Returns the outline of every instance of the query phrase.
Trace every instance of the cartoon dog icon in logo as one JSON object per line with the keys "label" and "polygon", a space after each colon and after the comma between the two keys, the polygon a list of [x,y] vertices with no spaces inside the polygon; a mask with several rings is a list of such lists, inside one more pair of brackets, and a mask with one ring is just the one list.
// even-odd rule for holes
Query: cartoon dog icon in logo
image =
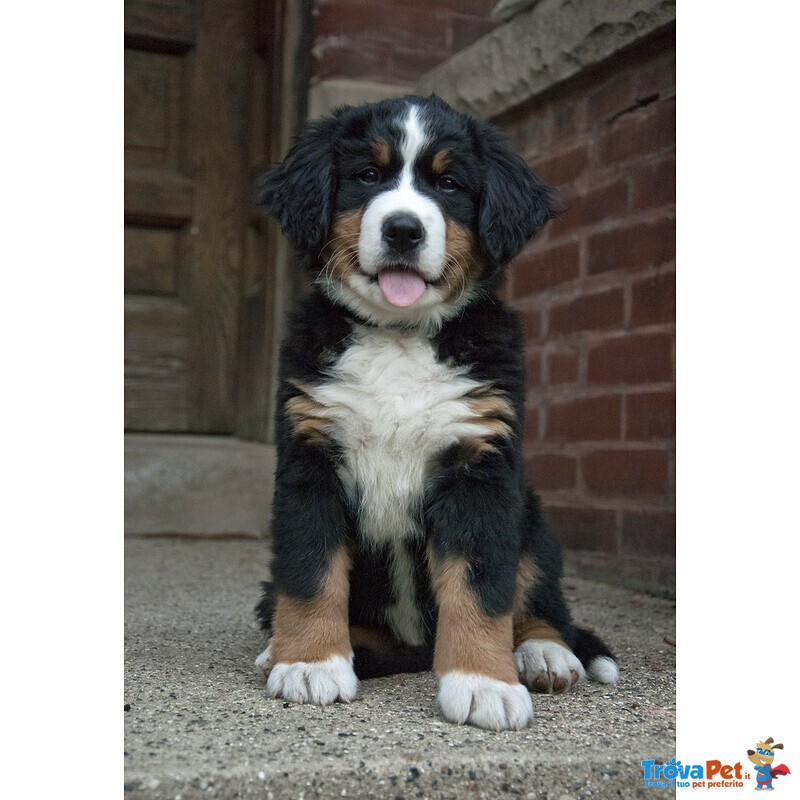
{"label": "cartoon dog icon in logo", "polygon": [[772,782],[775,778],[790,774],[789,768],[783,764],[772,767],[776,750],[785,748],[782,743],[773,743],[774,739],[770,737],[765,741],[757,743],[755,751],[747,750],[748,758],[755,766],[757,790],[773,790]]}

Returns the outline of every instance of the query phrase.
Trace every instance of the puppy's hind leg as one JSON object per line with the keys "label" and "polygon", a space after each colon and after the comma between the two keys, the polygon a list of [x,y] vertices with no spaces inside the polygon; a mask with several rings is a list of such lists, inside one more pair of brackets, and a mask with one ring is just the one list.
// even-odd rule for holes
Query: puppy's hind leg
{"label": "puppy's hind leg", "polygon": [[562,564],[559,544],[540,512],[538,498],[531,492],[528,497],[526,530],[517,581],[514,616],[514,658],[521,681],[533,691],[549,693],[565,692],[587,677],[605,683],[614,683],[618,679],[619,669],[612,653],[598,637],[573,625],[570,613],[561,591]]}

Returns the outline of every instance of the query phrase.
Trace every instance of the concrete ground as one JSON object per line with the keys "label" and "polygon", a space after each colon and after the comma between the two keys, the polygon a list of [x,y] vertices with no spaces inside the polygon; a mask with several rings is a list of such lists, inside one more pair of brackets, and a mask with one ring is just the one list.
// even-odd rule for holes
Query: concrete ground
{"label": "concrete ground", "polygon": [[641,759],[666,760],[675,756],[675,613],[674,602],[568,576],[564,585],[577,621],[602,633],[621,662],[621,682],[614,687],[585,683],[568,696],[534,695],[535,719],[525,731],[496,733],[447,723],[436,713],[434,676],[428,673],[365,681],[355,702],[322,708],[291,704],[269,698],[252,662],[265,645],[252,613],[266,569],[267,547],[260,541],[131,538],[126,541],[125,710],[125,797],[131,800],[210,798],[366,798],[391,800],[520,797],[553,800],[674,797],[674,791],[643,787]]}

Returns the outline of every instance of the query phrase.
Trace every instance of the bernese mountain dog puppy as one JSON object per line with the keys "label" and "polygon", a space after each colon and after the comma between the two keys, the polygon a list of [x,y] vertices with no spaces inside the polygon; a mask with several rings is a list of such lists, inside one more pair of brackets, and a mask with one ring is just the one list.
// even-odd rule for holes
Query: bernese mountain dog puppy
{"label": "bernese mountain dog puppy", "polygon": [[256,610],[270,641],[255,663],[267,677],[268,694],[293,702],[323,705],[356,698],[358,679],[433,668],[439,679],[438,702],[445,719],[491,729],[521,729],[533,718],[530,691],[563,692],[585,677],[615,683],[619,673],[613,655],[598,637],[573,625],[560,589],[561,554],[533,492],[525,485],[522,447],[526,361],[519,317],[494,294],[506,265],[555,213],[551,191],[509,150],[500,130],[454,110],[437,97],[408,96],[359,107],[345,107],[309,126],[282,164],[261,178],[256,199],[289,237],[314,286],[290,321],[281,352],[276,425],[278,460],[275,478],[272,577]]}

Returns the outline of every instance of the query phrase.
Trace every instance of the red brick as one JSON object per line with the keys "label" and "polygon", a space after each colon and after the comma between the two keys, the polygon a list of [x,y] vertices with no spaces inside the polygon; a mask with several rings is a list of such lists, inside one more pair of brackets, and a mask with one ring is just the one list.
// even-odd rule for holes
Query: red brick
{"label": "red brick", "polygon": [[622,495],[665,495],[668,489],[668,460],[666,452],[662,450],[602,450],[586,454],[582,459],[582,467],[584,482],[590,491],[600,494],[613,496]]}
{"label": "red brick", "polygon": [[621,436],[621,397],[614,395],[579,398],[559,403],[554,402],[548,405],[545,438],[550,441],[571,442],[607,440],[618,440]]}
{"label": "red brick", "polygon": [[526,342],[530,341],[535,342],[541,340],[541,315],[539,311],[533,310],[524,313],[522,317],[523,327],[523,335]]}
{"label": "red brick", "polygon": [[[552,109],[548,104],[533,110],[527,110],[525,116],[515,121],[515,151],[524,154],[525,159],[530,164],[534,163],[543,153],[547,155],[551,142],[556,141],[553,131]],[[570,169],[569,164],[563,164],[562,169]]]}
{"label": "red brick", "polygon": [[318,54],[312,56],[310,69],[313,77],[320,80],[335,77],[344,77],[360,79],[376,79],[389,77],[388,58],[386,50],[382,48],[368,47],[356,47],[351,44],[341,44],[333,46],[327,46],[320,50]]}
{"label": "red brick", "polygon": [[627,512],[623,513],[622,534],[622,551],[635,555],[661,555],[674,557],[676,548],[676,518],[675,513],[670,511],[658,512]]}
{"label": "red brick", "polygon": [[581,295],[566,303],[552,307],[549,314],[549,334],[567,334],[585,330],[620,327],[623,321],[624,311],[624,294],[622,289],[613,289],[589,295]]}
{"label": "red brick", "polygon": [[578,351],[569,351],[565,351],[548,352],[546,360],[547,367],[546,378],[546,382],[551,385],[570,383],[578,381],[579,359]]}
{"label": "red brick", "polygon": [[[315,7],[326,5],[336,6],[343,2],[349,5],[358,4],[369,6],[378,6],[387,11],[391,11],[400,7],[405,7],[429,9],[436,4],[429,0],[315,0]],[[470,16],[488,18],[497,1],[498,0],[447,0],[446,4],[447,10]],[[439,8],[444,7],[445,3],[438,3]]]}
{"label": "red brick", "polygon": [[590,225],[611,218],[622,216],[627,212],[628,198],[628,186],[625,180],[619,180],[611,184],[564,200],[564,209],[555,220],[550,223],[552,237],[559,236],[581,227]]}
{"label": "red brick", "polygon": [[632,269],[650,266],[658,266],[675,258],[675,222],[673,218],[667,217],[656,221],[642,221],[636,222],[591,235],[588,242],[588,273],[594,274],[617,269]]}
{"label": "red brick", "polygon": [[676,81],[676,54],[674,47],[655,61],[641,66],[637,78],[637,97],[641,99],[657,94],[663,96],[674,94]]}
{"label": "red brick", "polygon": [[483,18],[472,16],[452,15],[450,22],[452,34],[450,45],[453,51],[457,52],[467,47],[497,27],[498,22],[487,17]]}
{"label": "red brick", "polygon": [[626,161],[662,150],[675,145],[675,100],[671,98],[652,103],[639,109],[623,115],[610,125],[608,131],[599,139],[599,156],[601,164],[608,165]]}
{"label": "red brick", "polygon": [[542,250],[536,246],[522,253],[512,264],[513,276],[513,293],[515,298],[536,294],[551,287],[578,278],[580,270],[580,252],[578,243],[572,242]]}
{"label": "red brick", "polygon": [[565,141],[576,136],[582,128],[583,123],[585,100],[583,95],[568,99],[567,103],[563,101],[554,105],[552,112],[552,133],[554,141]]}
{"label": "red brick", "polygon": [[364,5],[352,2],[339,2],[335,4],[325,4],[316,9],[312,23],[315,44],[320,38],[330,36],[336,37],[345,36],[362,46],[369,43],[385,43],[395,47],[399,45],[421,49],[444,49],[448,47],[447,37],[446,14],[441,13],[435,6],[424,9],[395,6],[390,11],[377,5]]}
{"label": "red brick", "polygon": [[393,80],[403,82],[415,82],[425,73],[445,60],[452,54],[448,51],[442,50],[432,50],[424,51],[417,49],[410,49],[402,47],[393,47],[388,62],[387,70]]}
{"label": "red brick", "polygon": [[599,87],[590,93],[587,102],[587,121],[591,123],[609,119],[623,111],[630,108],[635,104],[636,90],[635,76],[632,72],[616,73]]}
{"label": "red brick", "polygon": [[535,406],[528,406],[525,411],[524,429],[525,435],[525,440],[532,442],[539,439],[539,409]]}
{"label": "red brick", "polygon": [[526,346],[526,361],[527,381],[529,387],[538,387],[542,385],[542,355],[540,349],[532,349]]}
{"label": "red brick", "polygon": [[640,210],[674,205],[676,200],[676,182],[675,159],[674,154],[655,162],[639,165],[634,174],[634,185],[632,206],[634,210]]}
{"label": "red brick", "polygon": [[535,173],[551,185],[560,186],[574,181],[583,174],[589,163],[587,146],[585,144],[574,147],[568,151],[558,155],[536,161],[532,166]]}
{"label": "red brick", "polygon": [[626,424],[625,439],[638,441],[674,439],[676,422],[675,391],[666,392],[650,392],[628,395],[626,399]]}
{"label": "red brick", "polygon": [[632,301],[631,324],[637,326],[664,323],[674,323],[676,318],[676,295],[675,272],[658,274],[634,284],[632,290]]}
{"label": "red brick", "polygon": [[628,335],[595,344],[589,350],[588,379],[591,384],[624,384],[633,385],[651,382],[670,382],[673,378],[673,349],[674,335],[666,333]]}
{"label": "red brick", "polygon": [[618,551],[616,512],[611,510],[548,505],[546,513],[550,525],[563,546],[568,549],[613,552]]}
{"label": "red brick", "polygon": [[575,488],[577,475],[577,462],[575,458],[558,454],[538,454],[526,460],[527,474],[531,483],[539,490],[566,490]]}

